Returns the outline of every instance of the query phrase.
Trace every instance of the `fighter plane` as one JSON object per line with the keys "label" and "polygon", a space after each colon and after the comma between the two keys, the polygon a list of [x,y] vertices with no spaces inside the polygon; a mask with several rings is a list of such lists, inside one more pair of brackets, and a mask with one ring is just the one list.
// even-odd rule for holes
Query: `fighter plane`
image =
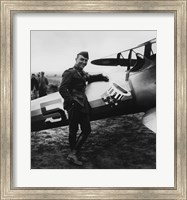
{"label": "fighter plane", "polygon": [[[90,114],[91,120],[96,120],[106,118],[113,116],[143,112],[145,113],[142,120],[143,124],[156,133],[156,50],[153,48],[156,43],[156,37],[135,47],[116,53],[114,57],[107,57],[91,61],[92,65],[113,66],[112,70],[108,71],[109,82],[94,82],[87,85],[86,92],[91,109],[91,113]],[[67,113],[63,107],[63,99],[59,93],[59,91],[31,101],[31,131],[35,131],[68,125]]]}

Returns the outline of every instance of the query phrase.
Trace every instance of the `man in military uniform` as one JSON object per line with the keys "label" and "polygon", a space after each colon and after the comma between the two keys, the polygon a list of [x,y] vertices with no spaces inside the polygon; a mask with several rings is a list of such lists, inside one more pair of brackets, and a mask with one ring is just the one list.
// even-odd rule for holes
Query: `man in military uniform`
{"label": "man in military uniform", "polygon": [[[88,52],[81,52],[77,54],[75,66],[63,72],[62,81],[60,86],[59,91],[61,95],[64,99],[64,109],[66,109],[68,113],[69,123],[69,142],[71,151],[67,158],[67,159],[73,163],[81,166],[83,164],[78,155],[83,144],[86,140],[91,131],[90,121],[90,117],[89,112],[90,112],[90,108],[85,92],[86,84],[97,81],[108,81],[108,77],[101,75],[103,74],[94,75],[90,75],[83,70],[87,64],[89,57]],[[80,123],[81,133],[77,138],[77,133]]]}
{"label": "man in military uniform", "polygon": [[32,74],[31,79],[31,100],[36,99],[38,96],[39,84],[37,78],[36,80],[36,75],[34,74]]}
{"label": "man in military uniform", "polygon": [[43,97],[43,96],[47,95],[47,93],[48,79],[43,75],[46,73],[42,72],[41,73],[41,77],[39,79],[39,97]]}

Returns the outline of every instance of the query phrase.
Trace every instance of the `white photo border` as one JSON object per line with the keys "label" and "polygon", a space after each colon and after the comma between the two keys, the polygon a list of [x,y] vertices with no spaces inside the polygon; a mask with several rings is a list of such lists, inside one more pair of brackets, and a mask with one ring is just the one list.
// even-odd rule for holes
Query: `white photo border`
{"label": "white photo border", "polygon": [[[102,14],[86,13],[78,14],[74,13],[52,14],[29,13],[21,14],[17,13],[14,17],[13,21],[14,25],[13,41],[14,45],[13,54],[13,105],[14,109],[13,116],[13,128],[14,132],[13,151],[13,187],[174,187],[174,95],[174,14],[170,13],[128,13]],[[30,91],[30,30],[111,30],[115,30],[157,30],[157,122],[158,126],[157,141],[157,168],[154,170],[54,170],[30,170]]]}

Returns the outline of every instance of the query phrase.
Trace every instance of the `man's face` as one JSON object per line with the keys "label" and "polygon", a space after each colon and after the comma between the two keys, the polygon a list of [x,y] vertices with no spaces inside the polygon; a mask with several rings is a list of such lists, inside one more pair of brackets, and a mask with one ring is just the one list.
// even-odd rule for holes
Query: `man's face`
{"label": "man's face", "polygon": [[76,65],[81,69],[82,69],[87,65],[88,59],[81,55],[78,55],[77,59],[76,57]]}

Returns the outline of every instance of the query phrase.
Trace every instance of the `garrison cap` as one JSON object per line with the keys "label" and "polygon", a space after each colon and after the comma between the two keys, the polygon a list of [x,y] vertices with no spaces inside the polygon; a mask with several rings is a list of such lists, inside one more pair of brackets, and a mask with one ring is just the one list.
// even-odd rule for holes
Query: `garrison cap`
{"label": "garrison cap", "polygon": [[88,52],[84,51],[81,52],[76,55],[79,56],[77,55],[81,55],[86,58],[89,59],[89,57]]}

